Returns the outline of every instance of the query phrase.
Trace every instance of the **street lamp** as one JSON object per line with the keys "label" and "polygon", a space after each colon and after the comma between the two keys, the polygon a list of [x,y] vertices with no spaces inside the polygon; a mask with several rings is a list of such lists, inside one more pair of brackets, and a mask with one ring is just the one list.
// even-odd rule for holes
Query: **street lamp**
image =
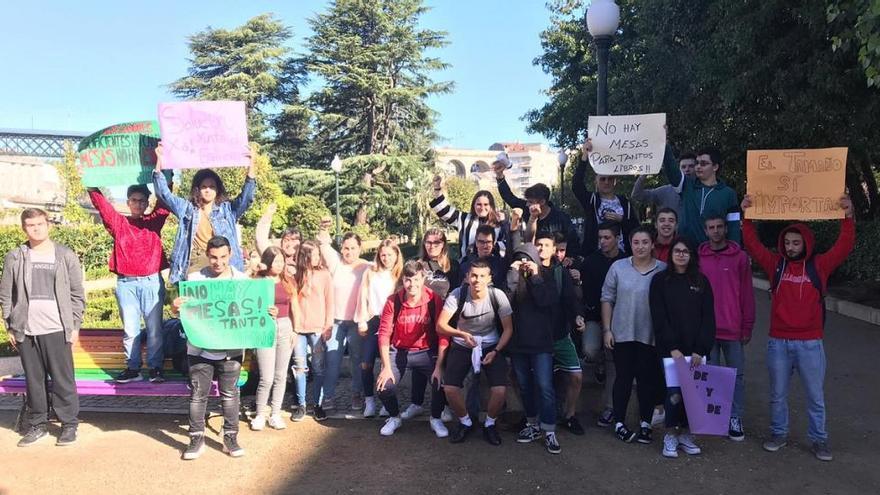
{"label": "street lamp", "polygon": [[342,170],[343,162],[336,153],[330,165],[330,169],[335,173],[335,193],[336,227],[336,238],[337,246],[339,246],[341,237],[340,224],[339,185],[339,175]]}
{"label": "street lamp", "polygon": [[612,0],[593,0],[586,14],[586,21],[588,30],[596,43],[598,63],[597,113],[597,115],[607,115],[607,77],[608,55],[613,36],[619,27],[620,11],[619,6]]}
{"label": "street lamp", "polygon": [[565,202],[565,197],[564,178],[565,168],[567,164],[568,160],[568,154],[564,149],[559,151],[557,157],[560,169],[560,207],[564,206]]}

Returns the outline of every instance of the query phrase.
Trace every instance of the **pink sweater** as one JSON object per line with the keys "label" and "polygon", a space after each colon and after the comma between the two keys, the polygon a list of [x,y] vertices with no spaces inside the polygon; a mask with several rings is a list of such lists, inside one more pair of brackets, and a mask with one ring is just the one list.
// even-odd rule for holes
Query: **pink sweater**
{"label": "pink sweater", "polygon": [[296,333],[319,333],[332,326],[333,322],[334,296],[331,275],[327,270],[314,271],[307,278],[296,299],[300,316]]}
{"label": "pink sweater", "polygon": [[360,259],[349,265],[342,262],[338,253],[327,244],[322,243],[320,248],[322,256],[326,263],[332,276],[332,284],[334,295],[334,307],[333,318],[339,320],[354,321],[358,302],[358,298],[363,277],[365,271],[370,268],[371,263]]}

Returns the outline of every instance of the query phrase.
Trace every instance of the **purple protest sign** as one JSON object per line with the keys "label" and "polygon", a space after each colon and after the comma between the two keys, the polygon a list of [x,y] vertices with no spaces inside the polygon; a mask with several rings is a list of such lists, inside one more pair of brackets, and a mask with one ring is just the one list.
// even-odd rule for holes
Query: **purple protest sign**
{"label": "purple protest sign", "polygon": [[684,359],[675,359],[675,366],[676,372],[681,388],[690,430],[693,434],[701,434],[726,436],[728,431],[736,372],[735,368],[731,368],[708,365],[701,365],[691,369]]}
{"label": "purple protest sign", "polygon": [[159,121],[163,150],[163,166],[168,169],[189,168],[234,167],[249,165],[245,106],[243,102],[229,101],[193,101],[186,102],[160,103],[158,107]]}

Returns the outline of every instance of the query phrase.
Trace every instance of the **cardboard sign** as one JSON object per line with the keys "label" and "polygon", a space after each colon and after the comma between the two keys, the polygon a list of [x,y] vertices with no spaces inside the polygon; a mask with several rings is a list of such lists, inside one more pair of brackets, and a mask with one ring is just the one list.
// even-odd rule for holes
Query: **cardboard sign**
{"label": "cardboard sign", "polygon": [[683,359],[675,359],[675,370],[682,392],[690,431],[695,434],[701,434],[727,436],[735,382],[736,369],[709,365],[701,365],[691,369],[689,364]]}
{"label": "cardboard sign", "polygon": [[96,187],[139,184],[148,184],[152,182],[152,174],[156,161],[155,149],[159,140],[159,124],[155,121],[144,121],[114,125],[93,133],[80,142],[78,148],[78,163],[84,187]]}
{"label": "cardboard sign", "polygon": [[192,168],[240,167],[249,165],[245,103],[232,101],[193,101],[189,102],[160,103],[158,109],[163,147],[163,167],[171,169]]}
{"label": "cardboard sign", "polygon": [[187,339],[194,345],[201,348],[224,350],[274,347],[275,341],[275,320],[268,312],[268,308],[274,304],[274,288],[272,279],[224,279],[222,280],[182,281],[180,285],[180,296],[188,298],[180,310],[180,317]]}
{"label": "cardboard sign", "polygon": [[748,150],[747,155],[747,192],[752,198],[752,207],[745,209],[745,218],[769,220],[818,220],[844,218],[844,212],[839,205],[840,197],[845,193],[845,181],[846,163],[848,148],[836,148],[791,150]]}
{"label": "cardboard sign", "polygon": [[597,175],[632,175],[655,174],[661,172],[666,143],[666,113],[654,114],[617,116],[590,116],[588,120],[588,135],[591,139],[593,150],[588,155],[589,161]]}

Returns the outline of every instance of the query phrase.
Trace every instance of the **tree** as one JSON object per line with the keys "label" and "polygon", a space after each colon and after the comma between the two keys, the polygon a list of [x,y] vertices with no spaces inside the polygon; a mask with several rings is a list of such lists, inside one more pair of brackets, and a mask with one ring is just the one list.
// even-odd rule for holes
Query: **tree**
{"label": "tree", "polygon": [[232,30],[208,28],[189,37],[190,62],[189,75],[179,79],[170,85],[171,92],[184,99],[218,100],[227,99],[246,102],[250,138],[258,141],[263,140],[267,125],[266,107],[283,99],[292,103],[298,96],[298,89],[304,78],[302,68],[288,57],[289,49],[283,45],[291,38],[291,31],[270,14],[262,14],[249,20],[243,25]]}
{"label": "tree", "polygon": [[64,224],[77,224],[92,223],[90,215],[83,207],[81,203],[84,200],[86,192],[82,182],[77,164],[78,159],[75,147],[69,141],[64,144],[64,155],[61,161],[55,165],[64,186],[65,196],[64,206],[62,210],[62,216]]}
{"label": "tree", "polygon": [[[466,212],[470,211],[472,199],[478,190],[476,183],[472,180],[459,177],[450,177],[444,181],[445,193],[448,202],[461,211]],[[495,196],[500,202],[500,196]]]}
{"label": "tree", "polygon": [[864,69],[868,87],[880,87],[880,0],[838,0],[830,2],[827,9],[828,21],[837,31],[832,40],[833,48],[853,51],[858,53],[859,60]]}

